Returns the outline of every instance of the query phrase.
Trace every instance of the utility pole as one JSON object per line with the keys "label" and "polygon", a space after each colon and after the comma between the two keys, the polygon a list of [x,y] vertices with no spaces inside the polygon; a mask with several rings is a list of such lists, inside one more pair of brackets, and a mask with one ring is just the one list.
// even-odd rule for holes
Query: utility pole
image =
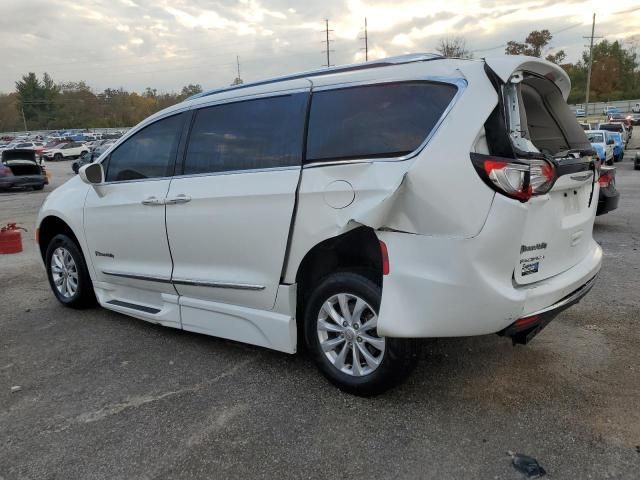
{"label": "utility pole", "polygon": [[240,70],[239,56],[236,56],[237,64],[237,76],[233,82],[232,85],[238,85],[243,83],[243,80],[241,79]]}
{"label": "utility pole", "polygon": [[326,51],[322,51],[326,53],[326,67],[328,68],[332,66],[330,62],[330,52],[331,52],[335,51],[330,49],[330,44],[331,40],[329,38],[329,33],[333,31],[329,29],[329,23],[328,19],[325,19],[325,29],[324,31],[326,40],[322,41],[322,43],[326,43]]}
{"label": "utility pole", "polygon": [[364,37],[359,38],[364,41],[364,47],[359,50],[364,50],[365,54],[365,61],[368,61],[368,34],[367,23],[367,19],[365,16],[364,23]]}
{"label": "utility pole", "polygon": [[594,38],[603,38],[601,37],[594,37],[595,23],[595,19],[596,15],[594,11],[593,16],[591,34],[589,37],[582,37],[586,39],[590,39],[589,50],[589,61],[588,68],[586,89],[585,110],[585,120],[589,113],[588,111],[589,105],[590,90],[591,76],[593,60],[593,44]]}
{"label": "utility pole", "polygon": [[24,111],[24,107],[22,104],[21,108],[22,116],[23,117],[24,129],[25,133],[27,130],[27,126],[26,119]]}

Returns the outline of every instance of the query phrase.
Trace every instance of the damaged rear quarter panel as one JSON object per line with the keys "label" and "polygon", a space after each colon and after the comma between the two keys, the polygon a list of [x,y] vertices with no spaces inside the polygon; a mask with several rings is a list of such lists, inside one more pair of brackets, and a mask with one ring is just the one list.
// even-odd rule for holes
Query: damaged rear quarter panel
{"label": "damaged rear quarter panel", "polygon": [[[482,228],[490,210],[493,193],[479,178],[470,161],[469,154],[481,128],[498,101],[497,94],[485,74],[483,62],[460,62],[457,76],[469,82],[425,147],[415,156],[405,160],[362,160],[334,165],[306,166],[303,170],[298,198],[298,206],[293,228],[290,251],[284,279],[286,283],[293,283],[300,263],[308,251],[322,241],[363,225],[376,229],[386,228],[414,234],[461,238],[476,236]],[[345,208],[333,208],[327,203],[326,196],[332,193],[326,189],[337,180],[346,181],[354,187],[354,200]]]}

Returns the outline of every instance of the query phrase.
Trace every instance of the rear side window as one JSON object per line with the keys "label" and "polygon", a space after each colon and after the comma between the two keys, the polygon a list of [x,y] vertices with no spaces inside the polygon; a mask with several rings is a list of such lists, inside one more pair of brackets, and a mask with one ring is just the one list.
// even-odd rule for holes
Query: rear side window
{"label": "rear side window", "polygon": [[417,149],[431,132],[457,92],[455,85],[433,82],[417,81],[344,88],[336,90],[320,91],[313,94],[309,124],[306,161],[314,161],[380,157],[392,157],[405,155]]}
{"label": "rear side window", "polygon": [[122,143],[109,157],[106,181],[120,181],[170,176],[172,171],[183,123],[183,115],[176,115],[158,121],[139,131]]}
{"label": "rear side window", "polygon": [[195,119],[190,135],[185,159],[184,174],[197,174],[293,166],[301,164],[302,148],[306,108],[308,97],[306,93],[289,95],[251,100],[208,107],[197,111]]}

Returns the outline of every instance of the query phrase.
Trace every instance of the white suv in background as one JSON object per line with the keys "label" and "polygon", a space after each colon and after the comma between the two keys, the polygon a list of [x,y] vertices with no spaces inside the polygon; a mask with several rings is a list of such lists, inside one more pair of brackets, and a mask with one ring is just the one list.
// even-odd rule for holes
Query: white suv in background
{"label": "white suv in background", "polygon": [[47,198],[37,220],[39,244],[52,290],[60,302],[74,308],[94,303],[146,321],[294,353],[304,341],[324,375],[341,389],[361,395],[378,394],[405,378],[415,363],[415,338],[500,334],[526,344],[559,312],[581,299],[592,286],[601,265],[602,250],[591,237],[599,190],[591,145],[565,102],[571,83],[560,66],[535,58],[506,56],[493,60],[459,60],[425,53],[300,74],[203,93],[149,117]]}
{"label": "white suv in background", "polygon": [[47,159],[57,161],[69,158],[76,158],[81,156],[89,151],[89,147],[85,143],[72,141],[70,142],[57,145],[54,148],[46,149],[42,152],[42,156]]}

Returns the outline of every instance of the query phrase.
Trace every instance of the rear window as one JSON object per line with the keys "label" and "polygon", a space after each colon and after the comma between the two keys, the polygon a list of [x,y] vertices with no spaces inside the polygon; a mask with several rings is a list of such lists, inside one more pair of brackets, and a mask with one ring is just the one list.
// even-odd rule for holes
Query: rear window
{"label": "rear window", "polygon": [[598,133],[590,133],[586,135],[588,139],[591,143],[604,143],[604,139],[602,134]]}
{"label": "rear window", "polygon": [[624,127],[620,124],[600,124],[598,129],[604,130],[618,132],[622,132]]}
{"label": "rear window", "polygon": [[412,152],[421,145],[436,125],[457,92],[457,87],[450,84],[421,81],[362,86],[313,93],[310,115],[306,162],[362,158],[402,156]]}

